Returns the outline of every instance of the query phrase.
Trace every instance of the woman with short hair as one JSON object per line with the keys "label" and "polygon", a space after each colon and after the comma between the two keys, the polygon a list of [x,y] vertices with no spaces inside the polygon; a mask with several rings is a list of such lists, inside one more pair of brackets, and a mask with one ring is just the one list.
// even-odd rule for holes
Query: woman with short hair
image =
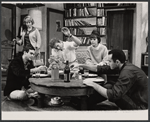
{"label": "woman with short hair", "polygon": [[25,27],[23,31],[22,29],[21,39],[18,41],[15,42],[19,45],[23,45],[23,49],[24,48],[26,47],[35,49],[36,55],[35,54],[36,58],[40,52],[41,42],[41,36],[38,29],[33,26],[34,22],[33,18],[31,16],[27,16],[23,19],[23,23],[26,25],[26,29]]}

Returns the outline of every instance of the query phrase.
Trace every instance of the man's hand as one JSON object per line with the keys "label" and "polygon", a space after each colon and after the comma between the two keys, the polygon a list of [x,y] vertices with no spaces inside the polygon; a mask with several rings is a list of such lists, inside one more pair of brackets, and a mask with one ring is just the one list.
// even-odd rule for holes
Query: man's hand
{"label": "man's hand", "polygon": [[85,85],[93,87],[95,83],[90,79],[86,79],[83,81],[83,85],[84,83]]}
{"label": "man's hand", "polygon": [[76,63],[70,66],[71,70],[73,70],[75,68],[79,68],[80,66],[80,64]]}
{"label": "man's hand", "polygon": [[43,71],[46,72],[47,71],[47,67],[45,66],[39,66],[38,69],[39,72]]}

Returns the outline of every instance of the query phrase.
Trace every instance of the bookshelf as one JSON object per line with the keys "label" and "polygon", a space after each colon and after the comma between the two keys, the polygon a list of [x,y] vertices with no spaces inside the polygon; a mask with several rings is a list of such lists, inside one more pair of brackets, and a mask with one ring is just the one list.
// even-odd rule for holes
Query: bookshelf
{"label": "bookshelf", "polygon": [[113,4],[95,3],[73,3],[75,4],[70,3],[66,3],[65,5],[64,3],[65,16],[64,20],[64,25],[70,29],[71,33],[81,39],[82,43],[81,47],[82,46],[86,46],[90,45],[90,43],[89,38],[88,38],[93,30],[96,29],[100,32],[101,39],[102,44],[106,44],[107,40],[107,10],[110,9],[124,9],[131,8],[135,7],[135,4],[130,4],[132,5],[126,4],[120,4],[122,5],[117,4]]}

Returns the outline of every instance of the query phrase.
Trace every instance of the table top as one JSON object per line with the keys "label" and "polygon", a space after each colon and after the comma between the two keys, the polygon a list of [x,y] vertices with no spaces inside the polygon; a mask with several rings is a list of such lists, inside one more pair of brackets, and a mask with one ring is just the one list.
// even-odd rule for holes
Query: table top
{"label": "table top", "polygon": [[65,83],[63,79],[53,80],[50,78],[29,78],[29,82],[35,84],[36,85],[50,87],[67,87],[65,88],[70,87],[87,87],[84,83],[83,85],[83,80],[72,80],[74,79],[70,80],[71,81],[66,83],[66,81]]}
{"label": "table top", "polygon": [[60,96],[81,96],[93,94],[94,89],[91,87],[84,84],[83,85],[83,80],[75,80],[71,79],[70,82],[65,83],[63,79],[54,80],[49,77],[45,77],[47,78],[29,78],[29,81],[31,84],[32,89],[40,93],[44,94]]}

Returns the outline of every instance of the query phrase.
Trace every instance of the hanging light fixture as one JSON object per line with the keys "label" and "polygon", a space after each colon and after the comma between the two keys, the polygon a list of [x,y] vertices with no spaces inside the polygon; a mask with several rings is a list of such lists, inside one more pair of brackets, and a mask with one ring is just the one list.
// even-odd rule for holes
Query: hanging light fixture
{"label": "hanging light fixture", "polygon": [[42,14],[41,10],[37,9],[33,9],[29,10],[29,15],[33,18],[34,22],[34,25],[33,26],[40,30],[42,30]]}

